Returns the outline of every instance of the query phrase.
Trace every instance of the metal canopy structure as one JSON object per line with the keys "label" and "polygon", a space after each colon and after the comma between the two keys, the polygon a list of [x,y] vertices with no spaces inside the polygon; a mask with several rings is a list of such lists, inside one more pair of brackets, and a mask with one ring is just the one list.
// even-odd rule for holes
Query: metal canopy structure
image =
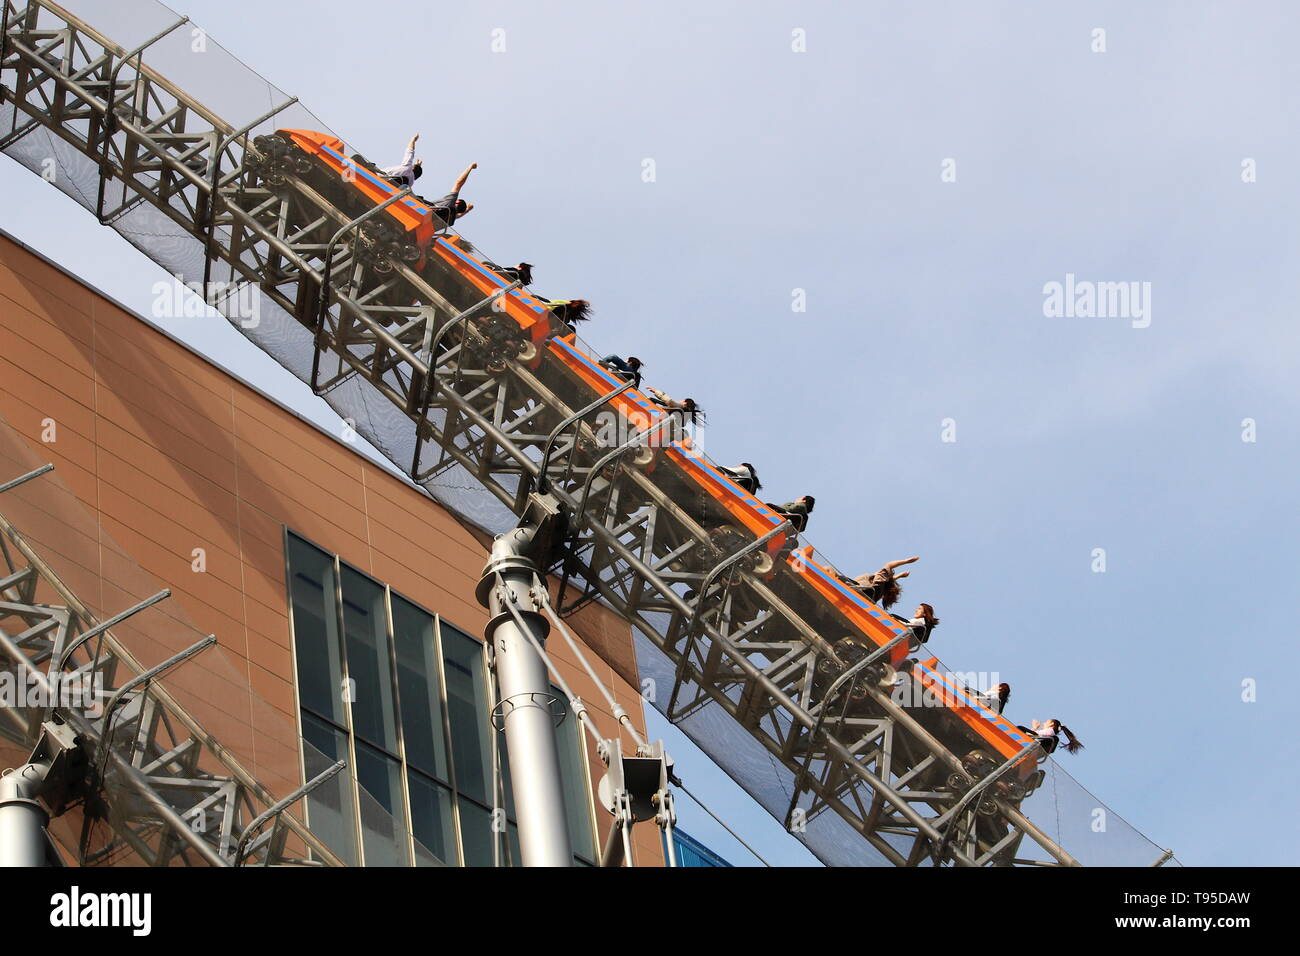
{"label": "metal canopy structure", "polygon": [[[727,537],[703,525],[688,488],[650,467],[637,434],[602,444],[596,431],[603,404],[574,389],[547,354],[532,368],[502,352],[492,324],[493,303],[434,268],[423,271],[360,240],[357,220],[308,183],[296,157],[258,148],[255,137],[297,124],[325,128],[289,97],[262,81],[259,104],[231,116],[183,82],[189,72],[213,90],[214,60],[195,66],[184,58],[193,41],[185,20],[158,6],[132,39],[115,39],[49,0],[4,2],[0,82],[0,149],[39,173],[52,157],[59,171],[53,182],[168,270],[203,287],[208,303],[318,393],[405,473],[466,519],[493,533],[511,527],[539,486],[563,505],[569,530],[553,568],[574,600],[561,613],[598,599],[625,617],[637,635],[641,669],[660,685],[650,699],[825,862],[833,864],[958,865],[1072,865],[1085,860],[1009,801],[971,780],[961,759],[863,670],[825,690],[833,640],[811,623],[809,609],[753,568],[754,541]],[[1159,850],[1139,835],[1123,862],[1154,863]],[[1117,862],[1090,850],[1089,862]],[[251,294],[260,314],[246,313]]]}

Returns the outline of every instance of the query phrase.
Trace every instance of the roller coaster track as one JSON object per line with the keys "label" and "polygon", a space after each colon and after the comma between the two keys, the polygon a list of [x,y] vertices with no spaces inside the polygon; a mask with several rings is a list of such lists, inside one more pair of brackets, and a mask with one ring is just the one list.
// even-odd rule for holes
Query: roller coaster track
{"label": "roller coaster track", "polygon": [[[62,155],[97,170],[98,189],[80,199],[103,223],[116,224],[145,207],[199,244],[205,289],[215,277],[259,290],[266,321],[278,330],[277,358],[330,402],[412,479],[435,492],[439,477],[453,473],[489,495],[495,514],[522,515],[540,482],[568,515],[568,541],[557,568],[620,614],[663,656],[674,685],[654,694],[654,702],[826,862],[913,865],[1076,865],[1075,857],[993,789],[935,784],[964,778],[963,762],[880,684],[856,684],[863,705],[851,713],[827,698],[817,674],[831,644],[784,589],[756,574],[700,522],[688,490],[657,470],[637,466],[634,441],[621,451],[599,446],[594,428],[600,405],[572,387],[549,349],[535,368],[496,356],[470,312],[489,313],[491,304],[442,274],[365,256],[346,231],[352,216],[253,144],[255,134],[275,130],[280,103],[249,124],[233,126],[150,66],[149,44],[128,49],[48,0],[5,0],[0,94],[13,111],[10,129],[0,129],[0,147],[14,155],[31,131],[47,130]],[[694,716],[727,714],[735,745],[720,741]],[[759,763],[781,783],[781,793],[757,787],[741,762]],[[131,239],[170,270],[178,261]]]}

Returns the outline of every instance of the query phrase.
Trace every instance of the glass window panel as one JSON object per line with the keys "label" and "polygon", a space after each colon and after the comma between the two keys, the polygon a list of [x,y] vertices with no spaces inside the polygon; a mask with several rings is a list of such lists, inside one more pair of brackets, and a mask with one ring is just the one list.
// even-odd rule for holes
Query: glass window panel
{"label": "glass window panel", "polygon": [[343,676],[336,613],[334,564],[332,557],[291,535],[287,545],[290,569],[290,584],[296,659],[300,700],[302,706],[341,725],[346,725],[342,688]]}
{"label": "glass window panel", "polygon": [[408,764],[443,781],[448,781],[447,756],[438,676],[437,653],[432,616],[393,593],[392,606],[394,638],[397,659],[402,732]]}
{"label": "glass window panel", "polygon": [[416,841],[416,865],[435,865],[439,862],[453,866],[459,862],[455,838],[454,818],[451,793],[449,789],[416,772],[408,770],[408,785],[410,794],[413,835]]}
{"label": "glass window panel", "polygon": [[465,865],[472,867],[490,867],[494,865],[493,843],[495,835],[492,830],[492,814],[486,809],[462,797],[459,800],[462,844],[464,848]]}
{"label": "glass window panel", "polygon": [[[306,798],[309,829],[348,865],[356,865],[355,836],[355,820],[353,811],[351,773],[345,768],[341,772],[313,789]],[[308,713],[302,712],[305,777],[309,781],[340,759],[347,759],[347,739],[345,734]]]}
{"label": "glass window panel", "polygon": [[402,866],[408,863],[405,817],[399,762],[357,740],[355,746],[356,752],[364,859],[366,866]]}
{"label": "glass window panel", "polygon": [[452,753],[458,790],[483,804],[496,805],[491,796],[491,773],[490,728],[484,673],[483,647],[480,643],[442,621],[442,637],[447,698],[452,738]]}
{"label": "glass window panel", "polygon": [[393,683],[388,647],[384,587],[344,565],[342,571],[343,611],[348,673],[353,682],[354,698],[352,704],[353,731],[359,738],[395,754],[399,752],[394,705]]}

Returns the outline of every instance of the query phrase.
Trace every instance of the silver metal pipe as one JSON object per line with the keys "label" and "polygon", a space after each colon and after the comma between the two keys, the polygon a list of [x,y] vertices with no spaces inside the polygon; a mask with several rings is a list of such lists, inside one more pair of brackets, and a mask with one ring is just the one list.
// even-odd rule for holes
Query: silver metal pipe
{"label": "silver metal pipe", "polygon": [[544,445],[536,485],[538,491],[544,493],[548,490],[547,472],[555,444],[561,434],[571,425],[632,387],[634,381],[630,379],[618,388],[601,396],[580,410],[567,416],[549,434]]}
{"label": "silver metal pipe", "polygon": [[[542,609],[560,630],[573,654],[605,700],[611,713],[622,727],[626,728],[636,744],[643,749],[649,745],[635,727],[630,716],[610,691],[592,665],[576,640],[553,609],[542,585],[539,580],[538,586],[541,591],[539,596]],[[566,685],[562,683],[557,669],[557,682],[573,700],[573,696]]]}
{"label": "silver metal pipe", "polygon": [[0,484],[0,493],[8,491],[34,478],[53,470],[55,465],[48,463],[38,468],[19,477]]}
{"label": "silver metal pipe", "polygon": [[[554,716],[549,703],[553,699],[545,661],[530,644],[530,639],[543,646],[550,627],[544,616],[535,610],[529,593],[536,576],[536,566],[529,555],[536,528],[520,527],[497,537],[475,595],[492,614],[484,635],[493,648],[493,665],[500,689],[502,720],[509,752],[509,764],[513,783],[523,866],[572,866],[572,854],[564,802]],[[518,610],[530,633],[525,634],[510,607]]]}
{"label": "silver metal pipe", "polygon": [[36,799],[44,784],[49,765],[44,763],[29,764],[0,777],[0,867],[43,867],[46,861],[46,844],[45,829],[49,818],[44,808]]}
{"label": "silver metal pipe", "polygon": [[263,823],[279,814],[290,805],[342,771],[346,766],[346,760],[338,760],[330,767],[261,813],[242,831],[234,856],[234,866],[241,866],[252,835]]}
{"label": "silver metal pipe", "polygon": [[684,682],[696,641],[697,631],[707,594],[713,583],[724,571],[740,562],[746,555],[761,548],[770,540],[788,528],[793,531],[793,525],[788,519],[778,525],[734,554],[724,559],[709,571],[698,589],[692,612],[686,630],[686,640],[675,675],[673,688],[665,715],[671,722],[681,688]]}
{"label": "silver metal pipe", "polygon": [[116,626],[135,614],[146,609],[171,596],[171,590],[166,588],[161,591],[85,631],[68,644],[60,653],[51,672],[60,672],[76,650],[88,641]]}

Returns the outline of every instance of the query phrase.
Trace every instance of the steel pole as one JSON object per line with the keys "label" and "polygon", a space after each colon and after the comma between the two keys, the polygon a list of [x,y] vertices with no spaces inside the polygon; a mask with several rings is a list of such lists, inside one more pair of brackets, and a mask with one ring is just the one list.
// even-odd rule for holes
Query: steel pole
{"label": "steel pole", "polygon": [[45,828],[48,822],[48,814],[36,798],[44,785],[49,764],[28,764],[0,777],[0,867],[44,867],[46,862],[45,845]]}
{"label": "steel pole", "polygon": [[484,632],[493,649],[493,665],[500,690],[502,722],[509,752],[509,763],[517,812],[522,861],[525,866],[572,866],[572,854],[567,825],[550,685],[546,663],[532,645],[528,634],[542,646],[550,629],[546,618],[536,610],[529,593],[537,580],[536,567],[528,553],[536,529],[522,526],[496,538],[476,595],[492,616]]}

